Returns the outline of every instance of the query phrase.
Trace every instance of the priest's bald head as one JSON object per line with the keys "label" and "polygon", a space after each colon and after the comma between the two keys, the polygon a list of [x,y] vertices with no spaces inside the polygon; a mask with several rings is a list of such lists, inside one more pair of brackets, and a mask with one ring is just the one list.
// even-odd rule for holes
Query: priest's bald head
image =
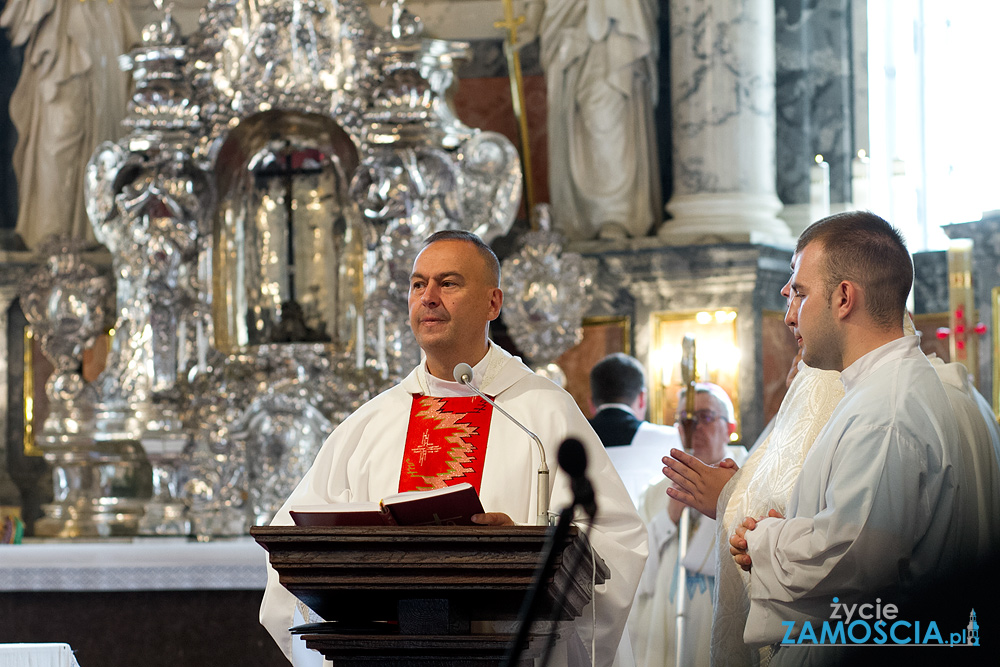
{"label": "priest's bald head", "polygon": [[841,371],[866,353],[903,335],[901,323],[905,314],[905,303],[913,281],[912,261],[901,234],[885,220],[868,211],[854,211],[828,217],[811,225],[800,235],[792,261],[792,275],[782,290],[788,304],[785,321],[795,335],[806,364],[821,369]]}
{"label": "priest's bald head", "polygon": [[409,323],[417,341],[427,358],[427,370],[436,377],[450,381],[456,364],[465,363],[473,366],[484,357],[488,349],[488,324],[498,317],[502,306],[503,294],[499,287],[500,265],[493,251],[474,233],[456,230],[436,232],[426,240],[414,263],[410,278],[408,301]]}

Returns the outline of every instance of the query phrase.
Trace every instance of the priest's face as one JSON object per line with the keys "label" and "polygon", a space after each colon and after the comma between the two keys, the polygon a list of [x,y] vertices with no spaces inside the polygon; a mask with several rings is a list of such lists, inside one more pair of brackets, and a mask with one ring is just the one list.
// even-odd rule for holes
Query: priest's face
{"label": "priest's face", "polygon": [[811,243],[793,256],[791,277],[780,293],[787,298],[787,309],[784,321],[794,334],[805,363],[811,367],[827,370],[842,370],[842,354],[838,324],[833,314],[833,295],[828,292],[825,279],[825,251],[819,243]]}
{"label": "priest's face", "polygon": [[448,239],[434,242],[421,251],[416,260],[411,274],[408,301],[410,326],[418,343],[427,355],[428,370],[437,377],[451,380],[454,366],[460,363],[476,364],[484,356],[487,348],[488,323],[498,317],[502,303],[502,291],[496,287],[495,279],[476,247],[471,242]]}
{"label": "priest's face", "polygon": [[[735,430],[735,425],[729,423],[726,409],[722,405],[720,401],[710,394],[705,392],[696,392],[695,401],[695,414],[697,418],[697,423],[693,431],[691,442],[688,442],[683,428],[678,428],[683,446],[690,450],[691,454],[705,463],[713,464],[725,457],[725,447],[730,441],[730,434]],[[678,416],[678,425],[681,420]]]}

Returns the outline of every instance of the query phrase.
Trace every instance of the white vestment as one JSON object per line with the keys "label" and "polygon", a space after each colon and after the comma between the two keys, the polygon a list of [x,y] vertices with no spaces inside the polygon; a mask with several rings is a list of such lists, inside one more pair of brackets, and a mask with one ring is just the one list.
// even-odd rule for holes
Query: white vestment
{"label": "white vestment", "polygon": [[[629,634],[638,667],[679,667],[708,665],[712,619],[712,599],[718,563],[716,552],[716,521],[688,509],[690,525],[687,552],[683,564],[686,569],[685,582],[681,584],[678,552],[677,527],[668,515],[666,489],[673,483],[661,474],[660,479],[642,493],[639,512],[649,531],[650,556],[643,574],[629,620]],[[680,665],[676,662],[676,589],[682,584],[686,595],[683,640],[683,656]],[[737,446],[726,446],[725,455],[741,465],[747,457],[747,449]]]}
{"label": "white vestment", "polygon": [[663,477],[662,472],[663,467],[662,458],[668,456],[671,448],[683,448],[676,427],[655,424],[645,421],[640,425],[629,445],[606,448],[607,453],[634,503],[639,507],[639,500],[643,490]]}
{"label": "white vestment", "polygon": [[970,382],[966,367],[958,362],[947,363],[933,355],[930,360],[943,383],[952,403],[962,436],[964,461],[966,469],[977,471],[975,495],[977,507],[978,529],[980,538],[976,556],[979,563],[988,564],[991,556],[997,556],[1000,538],[1000,426],[989,404]]}
{"label": "white vestment", "polygon": [[[595,602],[587,606],[573,625],[585,651],[591,651],[593,608],[596,603],[596,665],[612,666],[647,554],[647,533],[603,446],[570,394],[546,379],[532,373],[522,362],[492,344],[489,355],[475,367],[473,383],[542,439],[550,472],[551,488],[550,510],[559,511],[573,500],[567,477],[556,464],[558,448],[566,437],[575,437],[583,443],[588,457],[587,474],[595,490],[599,513],[590,536],[591,545],[611,570],[610,580],[596,588]],[[291,505],[377,500],[398,490],[412,398],[415,394],[442,396],[435,388],[450,385],[466,395],[473,393],[457,384],[431,379],[421,364],[400,383],[362,406],[339,426],[325,442],[314,463],[271,523],[275,525],[292,524],[288,511]],[[487,512],[504,512],[519,524],[536,524],[538,451],[534,443],[506,417],[493,411],[480,491],[481,502]],[[261,621],[286,655],[292,660],[293,641],[287,629],[292,625],[297,600],[279,584],[276,572],[268,566],[268,581],[261,609]]]}
{"label": "white vestment", "polygon": [[729,549],[729,538],[744,518],[765,516],[769,509],[775,509],[784,514],[806,455],[844,393],[839,372],[811,368],[800,362],[799,371],[787,391],[768,433],[757,447],[752,450],[746,462],[724,488],[717,505],[718,530],[717,543],[719,568],[717,573],[713,613],[711,659],[713,665],[748,666],[756,663],[756,651],[744,645],[743,634],[750,606],[749,593],[749,574],[742,571],[732,559]]}
{"label": "white vestment", "polygon": [[573,240],[595,238],[600,232],[612,236],[644,237],[662,218],[653,108],[655,100],[658,39],[657,22],[658,5],[652,0],[546,0],[540,30],[541,59],[547,85],[550,180],[550,200],[557,229]]}
{"label": "white vestment", "polygon": [[[975,487],[974,471],[966,471],[959,442],[960,431],[945,388],[913,337],[902,337],[865,354],[840,374],[846,393],[805,458],[784,519],[764,518],[746,535],[752,562],[750,593],[751,606],[744,634],[746,643],[759,646],[781,642],[787,629],[781,621],[819,625],[830,618],[832,597],[848,603],[874,602],[874,596],[891,588],[904,593],[915,586],[967,564],[964,558],[978,548],[976,505],[969,491]],[[771,664],[834,658],[828,647],[779,649]]]}
{"label": "white vestment", "polygon": [[139,40],[131,21],[128,3],[72,0],[8,0],[0,18],[0,26],[8,29],[13,47],[25,46],[23,69],[10,101],[10,115],[19,135],[12,160],[18,182],[19,211],[15,230],[32,250],[50,234],[67,234],[76,238],[94,238],[84,204],[83,187],[86,164],[100,141],[115,140],[123,133],[120,124],[126,113],[130,78],[118,68],[118,57]]}

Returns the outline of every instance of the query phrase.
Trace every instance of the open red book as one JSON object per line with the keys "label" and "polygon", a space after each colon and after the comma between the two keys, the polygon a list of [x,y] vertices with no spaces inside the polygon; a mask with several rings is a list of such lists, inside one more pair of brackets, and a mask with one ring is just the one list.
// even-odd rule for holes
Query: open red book
{"label": "open red book", "polygon": [[297,526],[365,526],[388,525],[418,526],[423,525],[473,525],[471,515],[485,512],[476,491],[468,482],[426,491],[411,491],[390,495],[377,502],[336,503],[290,507],[290,515]]}

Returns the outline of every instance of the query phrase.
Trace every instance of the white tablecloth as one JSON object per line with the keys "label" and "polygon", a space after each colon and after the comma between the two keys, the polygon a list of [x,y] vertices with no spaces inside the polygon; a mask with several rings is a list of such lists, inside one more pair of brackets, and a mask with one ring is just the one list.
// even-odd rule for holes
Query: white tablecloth
{"label": "white tablecloth", "polygon": [[52,643],[40,643],[38,644],[0,644],[0,667],[79,667],[71,649],[68,644]]}
{"label": "white tablecloth", "polygon": [[99,543],[31,543],[16,545],[0,545],[0,591],[93,591],[178,590],[263,590],[266,580],[267,552],[250,537],[242,539],[202,543],[170,538],[149,538],[132,541]]}

